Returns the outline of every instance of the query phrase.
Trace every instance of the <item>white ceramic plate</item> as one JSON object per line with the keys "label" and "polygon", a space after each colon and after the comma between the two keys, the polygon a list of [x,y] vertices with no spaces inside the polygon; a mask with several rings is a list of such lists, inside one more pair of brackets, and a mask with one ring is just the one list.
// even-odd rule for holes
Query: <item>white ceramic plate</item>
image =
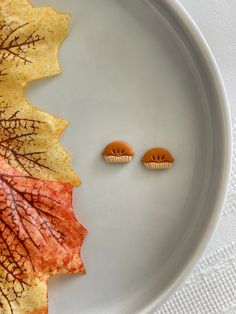
{"label": "white ceramic plate", "polygon": [[[220,77],[210,52],[196,27],[178,3],[172,0],[33,0],[34,5],[51,5],[60,11],[72,13],[71,31],[60,52],[60,58],[63,71],[62,75],[31,84],[27,91],[28,98],[36,105],[71,122],[63,137],[64,143],[73,156],[73,164],[84,184],[75,192],[74,203],[75,209],[81,221],[90,231],[84,244],[83,255],[88,275],[58,277],[50,280],[49,289],[50,314],[113,314],[151,313],[181,283],[201,254],[217,222],[224,198],[230,163],[230,139],[228,109]],[[103,146],[116,139],[125,140],[133,146],[136,156],[130,165],[117,166],[107,165],[100,156]],[[154,145],[168,148],[176,158],[176,163],[170,171],[146,171],[139,161],[145,151]]]}

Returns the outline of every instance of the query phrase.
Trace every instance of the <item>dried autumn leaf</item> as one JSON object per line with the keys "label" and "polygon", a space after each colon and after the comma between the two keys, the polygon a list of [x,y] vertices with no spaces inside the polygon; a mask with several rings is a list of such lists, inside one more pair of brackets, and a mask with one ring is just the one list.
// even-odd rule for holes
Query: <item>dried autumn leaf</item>
{"label": "dried autumn leaf", "polygon": [[6,103],[4,98],[0,96],[0,155],[8,162],[10,166],[18,169],[25,174],[40,179],[56,181],[70,182],[74,185],[78,184],[79,180],[76,174],[73,170],[70,164],[70,157],[58,142],[58,138],[67,124],[64,120],[54,117],[36,109],[26,103],[22,107],[16,104],[12,103],[12,105]]}
{"label": "dried autumn leaf", "polygon": [[[2,313],[16,314],[21,313],[26,314],[47,313],[47,282],[49,276],[61,273],[84,273],[84,267],[80,257],[80,250],[86,231],[75,218],[71,206],[72,185],[79,184],[79,179],[70,165],[70,157],[58,143],[58,139],[67,124],[64,120],[54,117],[31,106],[24,98],[24,87],[29,81],[43,77],[56,74],[60,72],[57,56],[59,46],[67,34],[69,16],[57,13],[50,8],[32,8],[26,0],[2,0],[0,8],[0,82],[1,86],[0,111],[0,282],[0,308]],[[61,181],[63,182],[42,181],[38,179]]]}
{"label": "dried autumn leaf", "polygon": [[22,174],[5,163],[4,159],[0,157],[0,263],[0,307],[6,314],[25,313],[37,313],[37,311],[47,312],[47,283],[48,277],[57,274],[75,273],[84,274],[84,267],[81,259],[80,252],[83,240],[86,234],[86,230],[76,219],[72,210],[72,185],[68,183],[63,183],[38,180]]}
{"label": "dried autumn leaf", "polygon": [[60,70],[57,56],[59,47],[66,36],[68,32],[68,27],[70,16],[67,14],[58,14],[51,8],[34,8],[29,4],[27,0],[1,0],[0,13],[0,64],[3,66],[1,70],[7,73],[5,80],[7,84],[3,88],[12,88],[12,82],[21,86],[25,86],[29,81],[47,76],[58,74]]}
{"label": "dried autumn leaf", "polygon": [[29,81],[43,77],[56,74],[60,72],[57,56],[59,47],[66,36],[68,31],[69,15],[56,13],[52,8],[32,8],[26,0],[2,0],[0,7],[0,81],[1,85],[0,128],[0,155],[13,167],[30,176],[45,180],[69,182],[75,185],[80,184],[80,180],[70,165],[70,156],[58,142],[59,137],[68,123],[64,120],[53,116],[32,107],[24,98],[24,87]]}

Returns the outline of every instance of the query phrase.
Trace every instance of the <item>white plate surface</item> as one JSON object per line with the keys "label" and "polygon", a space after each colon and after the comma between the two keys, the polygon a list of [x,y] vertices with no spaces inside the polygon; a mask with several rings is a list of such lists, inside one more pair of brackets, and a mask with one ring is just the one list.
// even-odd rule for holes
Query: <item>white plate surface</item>
{"label": "white plate surface", "polygon": [[[58,10],[72,13],[72,23],[70,33],[60,52],[60,59],[63,71],[62,75],[32,83],[27,90],[27,96],[33,104],[53,114],[61,116],[71,122],[63,137],[63,142],[73,156],[73,164],[84,184],[75,192],[74,205],[76,213],[89,232],[83,247],[83,256],[87,270],[86,276],[63,276],[50,279],[49,288],[50,314],[115,314],[150,313],[181,282],[199,257],[216,224],[224,197],[229,168],[230,145],[227,107],[220,79],[212,57],[199,33],[182,9],[174,0],[33,0],[32,5],[50,5]],[[128,165],[107,165],[100,156],[103,146],[116,139],[125,140],[133,146],[136,154],[134,160]],[[174,167],[168,171],[148,171],[141,165],[140,160],[145,151],[154,146],[168,147],[176,159]]]}

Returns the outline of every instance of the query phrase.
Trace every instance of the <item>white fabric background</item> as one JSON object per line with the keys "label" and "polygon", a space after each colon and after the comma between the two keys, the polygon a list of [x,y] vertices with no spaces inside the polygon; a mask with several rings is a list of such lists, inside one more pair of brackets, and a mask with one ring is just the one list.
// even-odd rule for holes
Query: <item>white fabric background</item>
{"label": "white fabric background", "polygon": [[204,256],[188,279],[180,289],[162,306],[154,314],[236,314],[236,104],[236,4],[236,0],[180,0],[180,2],[185,8],[197,24],[208,43],[215,57],[223,77],[231,109],[232,118],[234,147],[233,152],[233,164],[230,184],[227,199],[217,231]]}

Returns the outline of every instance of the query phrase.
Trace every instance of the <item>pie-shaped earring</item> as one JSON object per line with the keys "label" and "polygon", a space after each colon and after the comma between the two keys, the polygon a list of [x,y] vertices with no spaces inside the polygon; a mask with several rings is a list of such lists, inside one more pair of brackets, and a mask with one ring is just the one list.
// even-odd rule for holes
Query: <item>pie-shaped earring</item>
{"label": "pie-shaped earring", "polygon": [[145,167],[149,169],[167,169],[171,168],[174,162],[174,159],[171,153],[167,150],[163,148],[156,147],[149,150],[145,153],[142,159],[142,161]]}
{"label": "pie-shaped earring", "polygon": [[134,152],[132,148],[128,143],[121,141],[116,141],[107,145],[103,151],[102,155],[103,155],[106,162],[111,163],[126,163],[130,162],[134,154]]}

